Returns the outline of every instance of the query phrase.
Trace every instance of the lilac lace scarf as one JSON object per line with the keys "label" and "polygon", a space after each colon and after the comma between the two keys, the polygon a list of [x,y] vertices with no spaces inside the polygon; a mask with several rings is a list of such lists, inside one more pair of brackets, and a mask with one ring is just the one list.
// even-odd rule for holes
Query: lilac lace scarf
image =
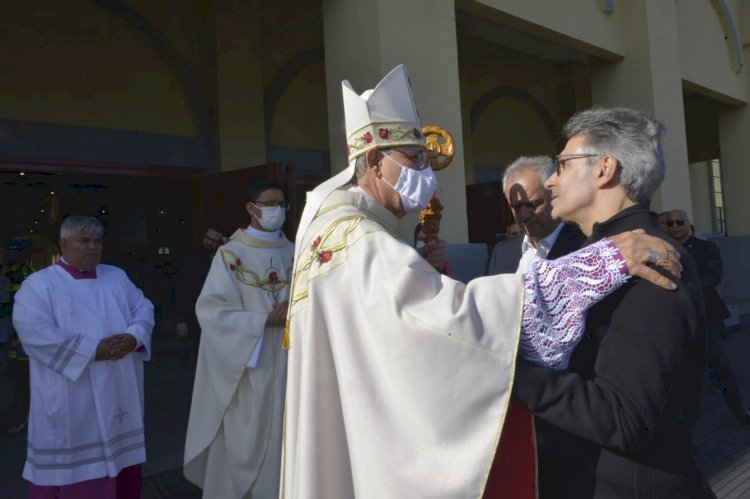
{"label": "lilac lace scarf", "polygon": [[621,286],[629,279],[626,263],[612,241],[605,238],[572,254],[553,260],[539,259],[533,263],[531,271],[525,275],[525,293],[521,334],[519,350],[523,358],[532,363],[558,370],[566,368],[575,347],[583,335],[587,309]]}

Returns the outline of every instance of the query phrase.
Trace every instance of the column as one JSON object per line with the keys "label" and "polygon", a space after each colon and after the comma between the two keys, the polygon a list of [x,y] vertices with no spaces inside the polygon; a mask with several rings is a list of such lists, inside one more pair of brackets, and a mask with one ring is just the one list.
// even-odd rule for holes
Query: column
{"label": "column", "polygon": [[[444,205],[440,236],[452,243],[466,242],[468,238],[466,212],[465,179],[455,20],[454,0],[381,0],[369,2],[355,2],[344,0],[323,0],[326,74],[332,174],[346,168],[346,147],[340,82],[347,78],[358,92],[371,88],[394,67],[402,63],[407,66],[413,93],[422,125],[433,124],[440,125],[450,131],[456,141],[456,155],[452,165],[437,174],[439,185],[437,194]],[[400,235],[410,241],[413,237],[413,229],[418,220],[415,215],[409,215],[399,225]]]}
{"label": "column", "polygon": [[618,61],[605,63],[592,69],[592,97],[595,106],[624,106],[637,108],[651,113],[667,127],[667,133],[663,142],[666,161],[666,175],[661,187],[656,193],[652,202],[652,209],[656,212],[681,205],[691,215],[690,185],[679,51],[677,15],[675,2],[655,2],[647,0],[633,0],[622,4],[617,10],[625,19],[623,26],[627,26],[627,34],[624,38],[625,57]]}
{"label": "column", "polygon": [[750,219],[747,215],[750,211],[750,205],[748,201],[750,188],[750,108],[745,105],[740,107],[722,108],[719,113],[719,128],[721,159],[721,166],[723,181],[725,209],[728,235],[734,236],[743,235],[750,235]]}

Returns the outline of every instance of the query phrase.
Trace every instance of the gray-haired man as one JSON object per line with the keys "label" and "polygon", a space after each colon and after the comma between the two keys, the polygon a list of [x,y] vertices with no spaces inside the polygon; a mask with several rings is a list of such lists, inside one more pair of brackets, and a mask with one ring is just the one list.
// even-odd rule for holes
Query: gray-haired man
{"label": "gray-haired man", "polygon": [[152,305],[120,268],[101,264],[103,227],[97,219],[84,216],[70,216],[65,219],[60,230],[61,261],[30,275],[15,296],[13,322],[29,358],[32,390],[28,432],[29,443],[23,477],[30,482],[29,498],[68,497],[139,498],[141,494],[141,464],[145,461],[143,362],[150,358],[150,344],[154,318]]}
{"label": "gray-haired man", "polygon": [[523,238],[514,238],[498,243],[494,248],[488,267],[488,275],[507,273],[526,273],[535,259],[555,259],[578,249],[585,238],[576,226],[562,223],[551,216],[550,192],[544,187],[544,182],[556,171],[552,159],[546,156],[522,157],[517,159],[505,169],[502,180],[504,193],[515,219],[523,234]]}
{"label": "gray-haired man", "polygon": [[[672,293],[637,278],[589,309],[584,338],[574,350],[568,370],[554,371],[519,360],[516,378],[517,395],[544,425],[540,425],[539,466],[540,497],[600,498],[651,497],[712,497],[711,493],[692,456],[691,431],[700,411],[705,349],[705,333],[698,276],[688,254],[680,249],[685,270],[682,280],[674,279],[679,289]],[[571,118],[564,128],[567,144],[557,159],[557,170],[544,185],[551,191],[552,216],[577,224],[589,238],[586,245],[630,230],[641,229],[652,235],[667,239],[647,205],[664,177],[665,166],[661,143],[664,126],[641,111],[620,108],[587,110]],[[652,261],[658,265],[660,257],[653,253]]]}

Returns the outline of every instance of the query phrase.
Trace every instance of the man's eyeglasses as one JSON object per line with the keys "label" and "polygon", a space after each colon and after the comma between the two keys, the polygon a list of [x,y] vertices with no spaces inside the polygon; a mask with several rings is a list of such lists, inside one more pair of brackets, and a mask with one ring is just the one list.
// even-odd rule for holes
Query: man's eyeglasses
{"label": "man's eyeglasses", "polygon": [[565,167],[565,163],[570,160],[593,157],[602,156],[602,154],[594,153],[583,153],[581,154],[559,155],[555,156],[556,172],[558,176],[563,172]]}
{"label": "man's eyeglasses", "polygon": [[671,228],[672,227],[676,225],[681,227],[685,225],[685,221],[683,220],[669,220],[665,222],[666,226]]}
{"label": "man's eyeglasses", "polygon": [[290,204],[284,201],[257,201],[252,204],[261,207],[280,207],[287,211],[289,210]]}

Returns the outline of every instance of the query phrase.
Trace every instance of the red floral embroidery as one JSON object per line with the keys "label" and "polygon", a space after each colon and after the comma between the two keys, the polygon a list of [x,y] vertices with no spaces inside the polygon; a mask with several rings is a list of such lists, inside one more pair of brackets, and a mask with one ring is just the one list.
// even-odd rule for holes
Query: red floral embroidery
{"label": "red floral embroidery", "polygon": [[268,278],[271,283],[274,283],[278,281],[278,276],[277,272],[273,271],[271,273],[270,271]]}
{"label": "red floral embroidery", "polygon": [[229,265],[230,269],[230,270],[234,271],[236,268],[237,267],[233,264],[231,264]]}
{"label": "red floral embroidery", "polygon": [[236,266],[241,266],[242,264],[241,260],[238,258],[235,263]]}
{"label": "red floral embroidery", "polygon": [[318,248],[316,247],[320,244],[321,238],[319,235],[313,242],[312,245],[313,248]]}
{"label": "red floral embroidery", "polygon": [[389,130],[386,128],[380,128],[379,131],[379,137],[382,139],[388,139],[389,134]]}
{"label": "red floral embroidery", "polygon": [[362,137],[365,142],[366,143],[368,144],[372,142],[373,138],[371,133],[370,132],[366,132]]}
{"label": "red floral embroidery", "polygon": [[330,261],[332,257],[332,252],[331,250],[327,250],[318,253],[318,257],[321,263],[326,263]]}
{"label": "red floral embroidery", "polygon": [[421,137],[421,133],[418,129],[414,128],[413,131],[414,136],[418,139]]}

